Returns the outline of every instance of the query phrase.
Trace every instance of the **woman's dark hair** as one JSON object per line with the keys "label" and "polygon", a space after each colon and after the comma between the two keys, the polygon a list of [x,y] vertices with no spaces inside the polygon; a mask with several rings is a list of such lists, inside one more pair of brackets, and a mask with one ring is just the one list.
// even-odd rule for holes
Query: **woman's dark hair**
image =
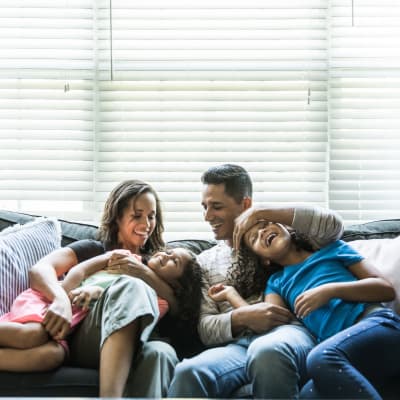
{"label": "woman's dark hair", "polygon": [[[227,278],[230,285],[234,286],[243,298],[247,298],[253,295],[258,295],[264,292],[267,282],[270,276],[282,268],[282,266],[276,263],[272,262],[267,265],[262,261],[262,259],[245,246],[241,246],[235,255],[234,261],[228,271]],[[305,236],[298,234],[294,229],[288,229],[292,240],[298,250],[302,249],[310,252],[314,251],[310,243]]]}
{"label": "woman's dark hair", "polygon": [[144,254],[150,254],[165,247],[162,235],[164,229],[161,205],[159,198],[155,190],[148,184],[140,180],[126,180],[117,185],[110,193],[104,207],[98,234],[98,238],[104,245],[106,250],[111,250],[119,247],[118,236],[119,229],[117,220],[121,219],[126,208],[136,201],[139,196],[145,193],[150,193],[155,197],[156,203],[156,224],[153,232],[142,249]]}
{"label": "woman's dark hair", "polygon": [[192,251],[185,249],[189,253],[191,258],[187,264],[181,277],[177,280],[179,284],[177,288],[173,288],[176,296],[179,309],[179,313],[178,318],[187,321],[197,326],[199,316],[202,293],[202,278],[201,267],[197,261],[196,256]]}

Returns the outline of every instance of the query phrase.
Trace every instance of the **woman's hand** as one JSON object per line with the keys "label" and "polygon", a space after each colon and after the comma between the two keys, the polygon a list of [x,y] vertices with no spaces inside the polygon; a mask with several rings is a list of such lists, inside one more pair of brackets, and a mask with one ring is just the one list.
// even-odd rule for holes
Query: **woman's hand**
{"label": "woman's hand", "polygon": [[129,254],[125,254],[119,251],[120,250],[115,250],[113,255],[111,256],[105,269],[108,272],[114,274],[125,274],[130,276],[144,279],[143,278],[146,272],[148,272],[149,268],[141,262],[140,257],[129,252]]}
{"label": "woman's hand", "polygon": [[80,307],[84,310],[88,310],[90,305],[91,301],[97,300],[102,294],[105,291],[102,287],[94,285],[92,286],[88,285],[71,290],[68,295],[71,301],[71,304]]}

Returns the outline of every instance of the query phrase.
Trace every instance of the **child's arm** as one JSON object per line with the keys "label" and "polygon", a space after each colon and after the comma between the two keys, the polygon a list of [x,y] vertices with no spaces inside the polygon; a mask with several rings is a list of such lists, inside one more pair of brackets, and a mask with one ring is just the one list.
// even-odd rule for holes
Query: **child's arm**
{"label": "child's arm", "polygon": [[269,293],[264,296],[264,301],[271,304],[277,305],[284,308],[289,309],[289,308],[281,296],[275,293]]}
{"label": "child's arm", "polygon": [[350,266],[349,269],[358,279],[357,281],[328,283],[306,291],[297,297],[295,304],[295,313],[298,317],[303,318],[311,312],[325,304],[332,298],[340,298],[347,301],[358,302],[377,302],[390,301],[395,298],[395,291],[392,285],[382,277],[378,271],[370,264],[367,261],[363,260]]}
{"label": "child's arm", "polygon": [[97,300],[103,294],[104,290],[101,286],[95,285],[85,285],[72,290],[68,294],[72,304],[80,307],[84,310],[89,310],[90,304],[93,300]]}
{"label": "child's arm", "polygon": [[162,279],[150,268],[145,265],[134,256],[129,256],[118,260],[110,259],[110,260],[106,269],[108,273],[120,274],[124,274],[141,279],[155,290],[158,296],[166,300],[169,306],[171,314],[176,315],[178,312],[178,304],[172,287]]}
{"label": "child's arm", "polygon": [[84,261],[71,268],[64,279],[61,284],[65,291],[68,293],[73,289],[77,288],[81,283],[85,279],[95,273],[99,271],[105,267],[110,256],[109,253],[104,253],[106,254],[99,255]]}
{"label": "child's arm", "polygon": [[73,289],[77,288],[81,283],[84,280],[93,274],[105,268],[110,259],[120,260],[127,256],[127,254],[131,253],[127,250],[121,249],[117,249],[99,255],[86,260],[76,265],[69,270],[65,278],[61,284],[65,291],[68,293]]}
{"label": "child's arm", "polygon": [[208,291],[210,298],[216,302],[227,301],[230,303],[233,308],[237,308],[248,305],[248,304],[239,294],[234,287],[226,285],[221,284],[217,284],[211,286]]}

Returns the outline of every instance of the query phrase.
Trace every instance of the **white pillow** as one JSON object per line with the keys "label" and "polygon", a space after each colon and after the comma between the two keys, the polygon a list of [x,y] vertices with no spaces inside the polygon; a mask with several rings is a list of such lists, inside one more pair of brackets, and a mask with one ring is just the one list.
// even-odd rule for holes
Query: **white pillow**
{"label": "white pillow", "polygon": [[9,311],[11,304],[18,294],[29,287],[29,269],[38,261],[43,257],[52,251],[60,247],[61,243],[61,229],[58,220],[40,218],[23,225],[15,225],[0,232],[0,316]]}
{"label": "white pillow", "polygon": [[400,313],[400,236],[392,239],[375,239],[351,241],[349,244],[360,253],[378,269],[384,277],[392,283],[396,291],[396,299],[387,305],[392,307],[396,312]]}

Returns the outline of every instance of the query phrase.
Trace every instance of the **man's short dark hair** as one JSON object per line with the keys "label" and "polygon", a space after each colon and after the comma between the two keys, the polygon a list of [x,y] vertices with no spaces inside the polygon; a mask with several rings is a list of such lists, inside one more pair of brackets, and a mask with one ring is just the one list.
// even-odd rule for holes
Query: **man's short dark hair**
{"label": "man's short dark hair", "polygon": [[203,184],[224,184],[226,194],[235,199],[238,204],[246,197],[252,197],[252,181],[247,171],[241,166],[233,164],[223,164],[221,165],[211,167],[203,173],[201,180]]}

